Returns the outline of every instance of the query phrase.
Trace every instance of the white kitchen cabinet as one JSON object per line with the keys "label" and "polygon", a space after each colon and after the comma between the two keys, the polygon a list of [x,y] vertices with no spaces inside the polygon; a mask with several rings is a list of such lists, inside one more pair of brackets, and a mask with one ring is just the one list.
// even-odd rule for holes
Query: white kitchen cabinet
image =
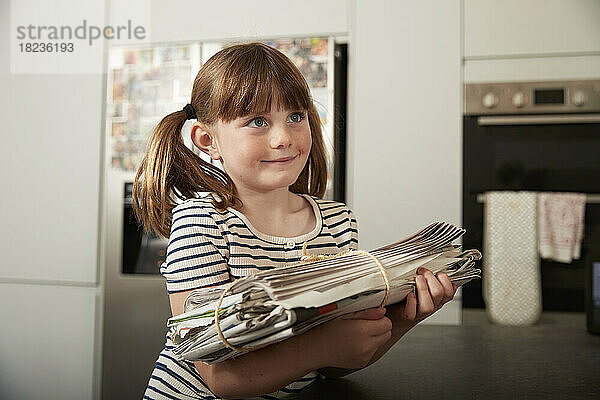
{"label": "white kitchen cabinet", "polygon": [[244,41],[254,38],[258,40],[277,38],[294,38],[316,36],[333,36],[337,34],[346,35],[348,30],[348,0],[305,0],[297,5],[285,1],[263,0],[245,1],[179,0],[176,7],[165,7],[160,1],[152,1],[152,42],[159,43],[189,41],[221,41],[225,40]]}
{"label": "white kitchen cabinet", "polygon": [[466,60],[464,64],[464,83],[534,81],[563,80],[561,81],[576,80],[600,79],[600,54],[594,55],[574,57],[567,56],[555,57],[500,59]]}
{"label": "white kitchen cabinet", "polygon": [[97,289],[77,287],[15,284],[0,283],[0,319],[3,329],[0,345],[0,399],[44,399],[79,400],[93,399],[94,379],[94,350]]}
{"label": "white kitchen cabinet", "polygon": [[[74,75],[50,74],[11,74],[10,65],[5,58],[0,64],[0,77],[2,84],[0,95],[0,118],[3,122],[0,150],[0,181],[2,185],[0,216],[2,227],[0,231],[0,280],[35,280],[91,284],[97,282],[100,193],[100,161],[102,132],[103,82],[101,75],[88,74]],[[0,42],[3,53],[8,54],[9,39],[7,34]],[[3,26],[9,26],[9,14],[2,13]]]}
{"label": "white kitchen cabinet", "polygon": [[[435,221],[445,221],[457,225],[461,225],[461,139],[461,9],[459,0],[441,1],[427,2],[375,2],[353,1],[349,46],[348,150],[347,199],[358,219],[360,248],[370,249],[401,239]],[[440,315],[426,323],[445,320],[440,316],[448,312],[446,323],[460,323],[460,302],[458,298],[448,309],[455,307],[455,312],[442,310]]]}
{"label": "white kitchen cabinet", "polygon": [[501,1],[487,0],[464,0],[464,30],[465,42],[464,55],[466,59],[493,58],[530,57],[536,56],[587,55],[600,52],[600,0],[505,0]]}

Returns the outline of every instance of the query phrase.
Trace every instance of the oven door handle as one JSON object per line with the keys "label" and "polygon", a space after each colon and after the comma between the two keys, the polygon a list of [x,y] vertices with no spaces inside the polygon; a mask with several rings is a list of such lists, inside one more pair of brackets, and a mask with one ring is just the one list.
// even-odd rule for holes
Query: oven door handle
{"label": "oven door handle", "polygon": [[499,125],[515,125],[566,124],[596,123],[600,123],[600,114],[563,114],[561,115],[537,115],[515,116],[482,116],[478,117],[478,125],[482,126]]}

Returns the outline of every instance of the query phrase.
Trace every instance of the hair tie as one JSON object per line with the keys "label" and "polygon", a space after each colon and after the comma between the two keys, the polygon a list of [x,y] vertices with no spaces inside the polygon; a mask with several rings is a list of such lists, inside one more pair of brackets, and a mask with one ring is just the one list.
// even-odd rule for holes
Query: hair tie
{"label": "hair tie", "polygon": [[191,119],[195,119],[197,118],[196,113],[192,105],[188,103],[185,107],[184,105],[183,111],[185,111],[186,115],[186,120]]}

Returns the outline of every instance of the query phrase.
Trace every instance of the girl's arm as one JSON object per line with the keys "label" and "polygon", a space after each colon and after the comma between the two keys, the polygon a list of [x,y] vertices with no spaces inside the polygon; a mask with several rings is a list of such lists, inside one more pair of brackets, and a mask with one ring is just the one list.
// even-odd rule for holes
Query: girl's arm
{"label": "girl's arm", "polygon": [[[438,273],[437,277],[430,271],[424,268],[419,268],[417,272],[416,286],[418,298],[418,302],[414,293],[410,293],[404,302],[388,306],[386,316],[391,319],[393,325],[391,338],[385,343],[377,349],[372,358],[367,365],[372,364],[384,355],[396,342],[421,321],[431,315],[438,310],[447,302],[453,299],[457,289],[456,285],[453,284],[445,273]],[[339,378],[361,369],[325,368],[319,371],[328,378]]]}
{"label": "girl's arm", "polygon": [[[202,378],[215,394],[225,398],[237,398],[252,397],[276,391],[312,371],[328,366],[342,368],[361,368],[368,364],[376,350],[391,338],[392,323],[384,314],[384,308],[366,310],[346,315],[320,325],[303,334],[235,358],[211,365],[207,365],[199,361],[194,363]],[[170,294],[171,307],[174,316],[182,313],[185,300],[189,292]]]}

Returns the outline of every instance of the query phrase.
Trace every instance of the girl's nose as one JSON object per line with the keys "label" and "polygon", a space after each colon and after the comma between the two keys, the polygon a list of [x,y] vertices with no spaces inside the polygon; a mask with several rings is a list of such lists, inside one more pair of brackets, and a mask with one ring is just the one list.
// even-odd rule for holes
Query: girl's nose
{"label": "girl's nose", "polygon": [[286,127],[275,127],[271,129],[270,142],[272,148],[282,148],[288,147],[291,143],[292,138],[290,133]]}

